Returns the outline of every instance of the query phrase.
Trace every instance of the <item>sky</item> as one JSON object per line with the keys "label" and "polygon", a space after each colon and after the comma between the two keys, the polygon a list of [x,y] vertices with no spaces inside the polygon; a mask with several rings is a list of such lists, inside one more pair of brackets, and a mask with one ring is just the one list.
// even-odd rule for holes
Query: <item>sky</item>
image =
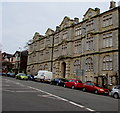
{"label": "sky", "polygon": [[[84,0],[82,1],[74,0],[74,2],[70,0],[65,1],[61,0],[62,1],[56,0],[57,1],[53,0],[54,1],[49,0],[49,3],[48,0],[41,1],[35,0],[34,1],[23,0],[15,2],[14,0],[9,1],[9,2],[6,0],[3,2],[4,1],[0,1],[0,25],[3,25],[1,26],[0,27],[0,49],[2,49],[2,52],[6,52],[12,54],[13,54],[17,51],[22,50],[24,50],[27,42],[32,39],[35,33],[35,32],[39,32],[42,35],[44,35],[48,28],[55,30],[57,25],[58,27],[61,23],[64,17],[67,16],[73,19],[76,17],[78,17],[81,22],[83,17],[83,16],[87,11],[90,7],[91,8],[95,9],[96,7],[100,8],[101,13],[105,11],[109,10],[110,1],[108,0],[100,0],[96,0],[99,2],[94,1]],[[118,1],[119,0],[115,0],[117,6]]]}

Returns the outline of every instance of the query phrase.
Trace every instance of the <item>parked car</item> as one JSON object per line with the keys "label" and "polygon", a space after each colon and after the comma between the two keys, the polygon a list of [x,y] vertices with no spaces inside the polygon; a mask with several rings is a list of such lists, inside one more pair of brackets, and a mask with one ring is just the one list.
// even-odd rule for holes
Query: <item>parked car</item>
{"label": "parked car", "polygon": [[76,88],[83,88],[83,84],[81,80],[73,79],[69,79],[68,81],[64,83],[64,87],[69,87],[73,89]]}
{"label": "parked car", "polygon": [[113,87],[111,92],[111,96],[117,99],[118,98],[120,98],[120,85],[117,85]]}
{"label": "parked car", "polygon": [[8,71],[7,76],[11,77],[15,77],[15,73],[9,72]]}
{"label": "parked car", "polygon": [[59,87],[59,85],[64,86],[64,82],[66,82],[68,80],[64,78],[55,78],[51,80],[50,84],[58,85]]}
{"label": "parked car", "polygon": [[18,73],[16,76],[16,79],[21,79],[28,80],[28,76],[26,74],[22,73]]}
{"label": "parked car", "polygon": [[109,95],[109,90],[98,84],[94,82],[88,82],[84,83],[84,86],[82,90],[84,91],[93,92],[96,94],[102,94]]}
{"label": "parked car", "polygon": [[29,80],[35,80],[34,76],[29,74],[27,74]]}

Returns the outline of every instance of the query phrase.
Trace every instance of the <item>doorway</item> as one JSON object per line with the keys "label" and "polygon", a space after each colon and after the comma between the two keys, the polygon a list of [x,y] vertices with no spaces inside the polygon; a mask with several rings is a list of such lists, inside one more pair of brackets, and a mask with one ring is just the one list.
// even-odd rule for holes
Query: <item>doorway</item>
{"label": "doorway", "polygon": [[66,75],[66,63],[64,61],[61,66],[61,70],[62,76],[64,79]]}

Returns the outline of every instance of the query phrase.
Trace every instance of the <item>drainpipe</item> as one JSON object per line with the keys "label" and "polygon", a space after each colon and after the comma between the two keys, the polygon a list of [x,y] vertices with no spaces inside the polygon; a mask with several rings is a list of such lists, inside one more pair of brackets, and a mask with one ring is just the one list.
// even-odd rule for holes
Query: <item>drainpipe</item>
{"label": "drainpipe", "polygon": [[53,37],[52,44],[52,48],[51,61],[51,73],[53,70],[52,71],[53,66],[53,54],[54,42],[54,34]]}
{"label": "drainpipe", "polygon": [[[120,50],[120,39],[119,41],[120,35],[120,6],[118,6],[118,28],[119,26],[118,31],[118,50]],[[118,74],[118,83],[120,86],[120,75],[119,64],[118,66],[118,71],[119,69]],[[119,55],[118,58],[118,63],[120,60],[119,59]]]}

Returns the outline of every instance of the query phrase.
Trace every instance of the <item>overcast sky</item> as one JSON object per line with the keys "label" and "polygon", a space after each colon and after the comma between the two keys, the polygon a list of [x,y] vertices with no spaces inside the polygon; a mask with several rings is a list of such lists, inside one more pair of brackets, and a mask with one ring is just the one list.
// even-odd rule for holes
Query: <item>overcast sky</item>
{"label": "overcast sky", "polygon": [[0,25],[2,24],[2,27],[0,26],[0,29],[2,29],[2,36],[0,32],[0,36],[2,39],[0,37],[0,42],[2,43],[2,51],[13,54],[15,51],[19,50],[19,47],[21,47],[23,51],[24,49],[24,47],[28,41],[29,40],[33,38],[35,32],[39,32],[42,35],[44,35],[47,29],[50,28],[54,30],[55,30],[56,26],[60,25],[64,17],[67,16],[71,18],[72,19],[74,19],[74,17],[77,17],[82,21],[83,16],[89,8],[96,8],[96,7],[100,8],[101,12],[108,10],[109,10],[109,1],[103,2],[86,2],[81,1],[83,2],[1,2],[0,5],[0,12],[2,15],[0,19]]}

